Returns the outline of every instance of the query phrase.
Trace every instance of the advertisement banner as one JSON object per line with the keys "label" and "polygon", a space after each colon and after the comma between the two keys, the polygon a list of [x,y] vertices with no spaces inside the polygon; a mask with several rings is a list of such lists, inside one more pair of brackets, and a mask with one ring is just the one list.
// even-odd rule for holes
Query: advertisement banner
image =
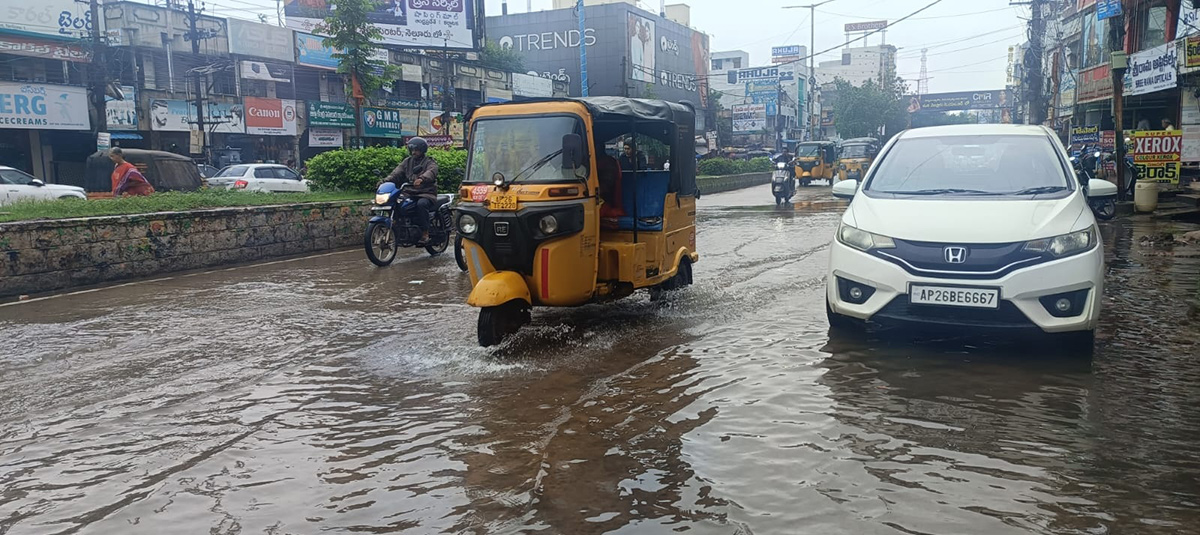
{"label": "advertisement banner", "polygon": [[1195,7],[1189,2],[1181,2],[1179,9],[1179,15],[1177,20],[1176,33],[1176,38],[1192,35],[1200,34],[1200,8]]}
{"label": "advertisement banner", "polygon": [[1071,145],[1092,144],[1096,144],[1100,143],[1100,131],[1099,126],[1082,126],[1072,128],[1070,132],[1070,136],[1069,140]]}
{"label": "advertisement banner", "polygon": [[401,118],[400,109],[370,107],[363,107],[363,129],[365,137],[388,138],[400,139],[404,137]]}
{"label": "advertisement banner", "polygon": [[780,66],[772,66],[770,67],[761,67],[727,71],[727,79],[729,84],[734,85],[752,80],[781,80]]}
{"label": "advertisement banner", "polygon": [[277,26],[247,21],[234,18],[228,18],[229,50],[231,54],[268,58],[288,62],[294,61],[294,44],[291,30]]}
{"label": "advertisement banner", "polygon": [[886,29],[888,25],[888,21],[884,20],[882,21],[875,21],[855,23],[848,23],[844,25],[844,33],[860,32],[880,30]]}
{"label": "advertisement banner", "polygon": [[993,90],[989,91],[972,91],[921,95],[910,97],[909,112],[928,111],[952,111],[1009,108],[1012,104],[1012,99],[1008,90]]}
{"label": "advertisement banner", "polygon": [[80,46],[76,45],[16,35],[0,35],[0,53],[4,53],[38,58],[76,62],[87,62],[90,58],[90,54]]}
{"label": "advertisement banner", "polygon": [[1190,36],[1186,38],[1185,55],[1185,67],[1189,68],[1200,67],[1200,36]]}
{"label": "advertisement banner", "polygon": [[[334,55],[338,50],[332,47],[323,46],[323,37],[295,31],[296,63],[313,67],[331,70],[336,70],[339,65],[339,61]],[[372,59],[385,63],[389,61],[388,50],[380,48],[374,51]],[[380,74],[381,70],[375,73]]]}
{"label": "advertisement banner", "polygon": [[638,15],[630,11],[627,15],[629,42],[629,54],[631,69],[630,77],[632,80],[650,83],[654,83],[656,71],[655,61],[656,55],[655,24],[653,20]]}
{"label": "advertisement banner", "polygon": [[744,105],[735,105],[731,107],[733,128],[733,132],[742,133],[763,131],[766,127],[766,106],[762,104],[748,104]]}
{"label": "advertisement banner", "polygon": [[547,79],[520,73],[512,73],[512,92],[514,96],[537,97],[542,97],[547,98],[553,96],[553,82]]}
{"label": "advertisement banner", "polygon": [[1129,65],[1124,78],[1126,96],[1140,95],[1177,87],[1177,51],[1174,40],[1163,45],[1131,55],[1129,59]]}
{"label": "advertisement banner", "polygon": [[772,47],[772,64],[795,62],[800,60],[802,56],[805,56],[805,47],[798,45],[789,45],[789,46]]}
{"label": "advertisement banner", "polygon": [[820,113],[820,127],[830,127],[835,125],[833,109],[828,110],[822,109]]}
{"label": "advertisement banner", "polygon": [[1099,0],[1096,4],[1097,19],[1101,20],[1122,15],[1122,5],[1121,0]]}
{"label": "advertisement banner", "polygon": [[289,64],[270,62],[244,60],[240,62],[241,66],[240,72],[242,78],[248,80],[271,81],[285,83],[290,83],[293,78],[293,67]]}
{"label": "advertisement banner", "polygon": [[[376,9],[368,15],[368,21],[380,30],[383,44],[403,47],[472,50],[476,48],[476,19],[475,0],[384,0],[376,3]],[[334,13],[334,3],[321,0],[286,0],[284,11],[288,27],[298,31],[312,33],[325,19]]]}
{"label": "advertisement banner", "polygon": [[1074,71],[1064,70],[1060,79],[1058,107],[1060,108],[1060,115],[1071,115],[1077,99],[1076,92],[1076,85],[1077,75]]}
{"label": "advertisement banner", "polygon": [[278,135],[295,136],[297,132],[296,111],[296,101],[253,97],[245,97],[244,102],[246,129],[246,134],[267,135]]}
{"label": "advertisement banner", "polygon": [[93,29],[88,3],[71,0],[44,0],[36,1],[0,0],[0,29],[12,33],[50,35],[61,38],[66,37],[80,38],[90,36]]}
{"label": "advertisement banner", "polygon": [[354,109],[350,104],[333,103],[317,101],[307,101],[308,125],[312,126],[346,128],[355,128],[355,116]]}
{"label": "advertisement banner", "polygon": [[1157,131],[1134,131],[1132,135],[1133,146],[1133,159],[1138,168],[1140,180],[1147,180],[1159,183],[1177,185],[1180,177],[1182,142],[1182,130],[1159,130]]}
{"label": "advertisement banner", "polygon": [[1200,125],[1182,125],[1182,137],[1181,158],[1183,162],[1200,162]]}
{"label": "advertisement banner", "polygon": [[[187,132],[194,129],[197,115],[193,102],[182,100],[154,99],[150,104],[151,131]],[[206,102],[204,106],[205,116],[205,130],[209,132],[224,133],[245,133],[244,109],[241,104]]]}
{"label": "advertisement banner", "polygon": [[35,83],[0,82],[0,128],[7,128],[49,130],[90,130],[90,122],[86,88]]}
{"label": "advertisement banner", "polygon": [[111,130],[139,130],[138,123],[136,88],[132,86],[120,86],[125,100],[116,100],[109,96],[105,96],[106,106],[107,128]]}
{"label": "advertisement banner", "polygon": [[308,143],[308,147],[342,147],[344,143],[343,130],[338,128],[322,128],[315,127],[309,128]]}
{"label": "advertisement banner", "polygon": [[103,151],[107,150],[111,148],[111,133],[105,132],[97,133],[97,151]]}

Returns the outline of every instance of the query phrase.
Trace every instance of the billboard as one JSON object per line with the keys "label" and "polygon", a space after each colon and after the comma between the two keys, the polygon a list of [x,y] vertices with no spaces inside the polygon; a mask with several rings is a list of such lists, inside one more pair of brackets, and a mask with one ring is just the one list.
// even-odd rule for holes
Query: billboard
{"label": "billboard", "polygon": [[782,80],[780,67],[776,66],[770,66],[768,67],[761,67],[733,70],[728,71],[727,76],[729,84],[733,85],[752,80]]}
{"label": "billboard", "polygon": [[[469,50],[477,49],[477,45],[476,0],[385,0],[376,2],[376,9],[368,15],[368,20],[382,32],[382,44],[413,48],[423,48]],[[288,27],[301,32],[314,33],[327,17],[333,16],[335,12],[335,3],[324,0],[287,0],[284,9]]]}
{"label": "billboard", "polygon": [[735,133],[741,133],[758,132],[766,129],[766,106],[763,104],[746,104],[744,105],[735,105],[731,107],[732,117],[732,128]]}
{"label": "billboard", "polygon": [[125,99],[117,100],[105,95],[106,106],[107,126],[108,130],[139,130],[138,121],[136,90],[134,86],[120,86]]}
{"label": "billboard", "polygon": [[633,12],[627,13],[631,72],[630,76],[631,80],[653,83],[655,79],[655,59],[656,55],[655,30],[655,21],[641,16]]}
{"label": "billboard", "polygon": [[[154,99],[150,104],[151,131],[187,132],[193,130],[197,115],[193,102],[184,100]],[[204,104],[206,131],[220,133],[245,133],[243,105],[239,104],[208,102]]]}
{"label": "billboard", "polygon": [[244,101],[246,134],[295,136],[297,132],[297,124],[296,101],[266,98],[245,97]]}
{"label": "billboard", "polygon": [[0,24],[0,29],[10,33],[33,35],[47,35],[62,38],[66,37],[77,38],[91,36],[92,24],[88,3],[71,0],[41,0],[36,2],[25,0],[0,0],[0,10],[3,14]]}
{"label": "billboard", "polygon": [[953,111],[1007,108],[1012,106],[1012,99],[1008,90],[990,90],[986,91],[975,91],[929,94],[910,97],[909,112],[927,111]]}
{"label": "billboard", "polygon": [[874,21],[854,23],[848,23],[844,25],[844,32],[846,33],[874,31],[887,29],[888,23],[885,19],[881,21]]}
{"label": "billboard", "polygon": [[41,39],[16,35],[0,35],[0,53],[3,53],[48,59],[78,62],[88,62],[90,58],[90,53],[78,44],[59,42],[47,39]]}
{"label": "billboard", "polygon": [[0,82],[0,128],[34,129],[41,130],[90,130],[90,122],[86,88],[35,83],[7,82]]}
{"label": "billboard", "polygon": [[806,47],[799,45],[791,45],[787,46],[772,47],[771,57],[772,55],[771,64],[796,62],[806,55]]}
{"label": "billboard", "polygon": [[270,81],[284,83],[290,83],[293,78],[293,68],[291,64],[257,61],[244,60],[240,62],[241,67],[240,72],[242,78],[248,80]]}
{"label": "billboard", "polygon": [[291,30],[277,26],[252,22],[232,18],[228,18],[229,45],[230,53],[234,54],[274,59],[287,62],[294,61],[293,39]]}

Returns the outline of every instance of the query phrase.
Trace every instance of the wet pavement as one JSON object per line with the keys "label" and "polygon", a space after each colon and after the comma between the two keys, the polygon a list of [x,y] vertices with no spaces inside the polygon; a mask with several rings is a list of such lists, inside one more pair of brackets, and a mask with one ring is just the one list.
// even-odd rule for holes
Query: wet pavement
{"label": "wet pavement", "polygon": [[469,282],[450,259],[409,254],[389,268],[376,269],[357,251],[173,277],[0,307],[0,534],[313,533],[815,533],[1193,533],[1200,522],[1200,311],[1200,251],[1143,245],[1142,236],[1197,228],[1179,223],[1115,221],[1103,229],[1110,262],[1105,315],[1092,360],[962,340],[830,339],[823,309],[823,269],[840,210],[823,186],[806,189],[795,207],[776,210],[765,186],[702,198],[696,285],[661,305],[641,295],[610,305],[534,312],[534,325],[497,350],[475,347],[475,310],[463,305]]}

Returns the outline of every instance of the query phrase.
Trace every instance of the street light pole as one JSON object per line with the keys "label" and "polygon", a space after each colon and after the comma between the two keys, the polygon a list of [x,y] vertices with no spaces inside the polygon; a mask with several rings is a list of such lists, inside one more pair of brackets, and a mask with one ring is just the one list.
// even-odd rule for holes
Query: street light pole
{"label": "street light pole", "polygon": [[810,139],[815,139],[815,130],[812,123],[815,77],[815,8],[834,1],[835,0],[824,0],[824,1],[804,6],[799,5],[793,6],[784,6],[783,9],[810,9],[810,48],[808,52],[809,68],[808,76],[806,81],[806,108],[804,122],[806,129],[810,134]]}

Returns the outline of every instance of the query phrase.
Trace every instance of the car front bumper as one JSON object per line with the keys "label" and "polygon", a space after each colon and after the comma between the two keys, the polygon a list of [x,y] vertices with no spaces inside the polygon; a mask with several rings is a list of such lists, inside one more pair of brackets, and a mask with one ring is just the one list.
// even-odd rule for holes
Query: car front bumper
{"label": "car front bumper", "polygon": [[[915,275],[892,263],[849,247],[835,240],[831,247],[830,269],[827,274],[826,289],[830,308],[835,313],[880,324],[913,324],[931,326],[954,326],[992,328],[1027,328],[1052,333],[1093,330],[1098,319],[1103,288],[1103,250],[1098,246],[1085,253],[1024,268],[995,279],[930,278]],[[996,310],[909,304],[909,284],[999,289],[999,306]],[[1087,296],[1079,314],[1067,317],[1055,317],[1047,309],[1039,298],[1087,289]],[[844,300],[838,290],[838,278],[874,288],[874,292],[860,304]]]}

